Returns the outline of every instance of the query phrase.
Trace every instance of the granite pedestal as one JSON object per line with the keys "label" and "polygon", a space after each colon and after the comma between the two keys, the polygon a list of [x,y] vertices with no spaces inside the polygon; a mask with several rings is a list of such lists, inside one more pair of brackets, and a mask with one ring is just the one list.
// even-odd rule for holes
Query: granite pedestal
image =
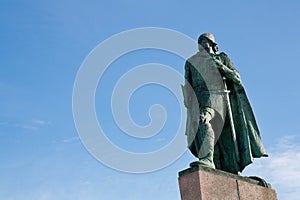
{"label": "granite pedestal", "polygon": [[196,166],[179,172],[179,185],[181,197],[181,200],[247,200],[277,200],[276,193],[269,184],[264,185],[268,187],[260,186],[263,184],[259,181],[249,178],[240,176],[222,171],[200,166]]}

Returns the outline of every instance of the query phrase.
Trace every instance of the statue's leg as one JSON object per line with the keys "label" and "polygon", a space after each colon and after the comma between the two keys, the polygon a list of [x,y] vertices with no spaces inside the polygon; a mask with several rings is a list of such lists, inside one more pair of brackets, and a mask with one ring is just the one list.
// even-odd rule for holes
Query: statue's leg
{"label": "statue's leg", "polygon": [[210,123],[201,123],[200,121],[199,125],[198,130],[196,137],[198,145],[197,144],[198,148],[197,147],[199,161],[197,162],[192,163],[191,166],[196,165],[203,165],[211,168],[215,168],[214,161],[213,163],[214,145],[214,132],[212,127]]}

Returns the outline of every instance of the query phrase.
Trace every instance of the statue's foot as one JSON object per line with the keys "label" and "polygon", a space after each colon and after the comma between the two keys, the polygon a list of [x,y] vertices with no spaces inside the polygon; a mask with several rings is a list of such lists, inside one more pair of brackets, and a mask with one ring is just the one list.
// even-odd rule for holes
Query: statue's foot
{"label": "statue's foot", "polygon": [[201,160],[190,163],[190,167],[201,166],[207,167],[215,169],[215,166],[213,162],[208,159],[201,159]]}

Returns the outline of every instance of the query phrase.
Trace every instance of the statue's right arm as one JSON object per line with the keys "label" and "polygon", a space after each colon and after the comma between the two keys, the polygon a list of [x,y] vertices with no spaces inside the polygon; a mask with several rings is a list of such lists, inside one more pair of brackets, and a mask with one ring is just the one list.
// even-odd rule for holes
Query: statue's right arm
{"label": "statue's right arm", "polygon": [[191,95],[193,91],[192,90],[191,84],[192,82],[191,67],[190,69],[191,64],[187,61],[186,60],[185,67],[185,84],[183,88],[184,99],[184,103],[187,108],[190,108],[191,106],[192,98],[191,100],[192,96],[193,95]]}
{"label": "statue's right arm", "polygon": [[235,70],[231,69],[225,65],[220,61],[216,61],[216,62],[218,65],[218,67],[222,73],[223,75],[224,73],[225,77],[229,79],[238,84],[241,84],[241,81],[239,73]]}

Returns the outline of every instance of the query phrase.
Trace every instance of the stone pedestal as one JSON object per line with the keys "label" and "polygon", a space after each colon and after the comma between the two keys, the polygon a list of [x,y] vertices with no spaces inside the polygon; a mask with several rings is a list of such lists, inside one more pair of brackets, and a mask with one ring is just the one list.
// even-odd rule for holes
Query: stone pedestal
{"label": "stone pedestal", "polygon": [[183,200],[249,200],[277,200],[276,194],[275,190],[271,189],[269,183],[267,188],[260,185],[262,183],[253,179],[240,176],[218,170],[200,166],[195,167],[191,168],[179,172],[179,183],[181,198]]}

